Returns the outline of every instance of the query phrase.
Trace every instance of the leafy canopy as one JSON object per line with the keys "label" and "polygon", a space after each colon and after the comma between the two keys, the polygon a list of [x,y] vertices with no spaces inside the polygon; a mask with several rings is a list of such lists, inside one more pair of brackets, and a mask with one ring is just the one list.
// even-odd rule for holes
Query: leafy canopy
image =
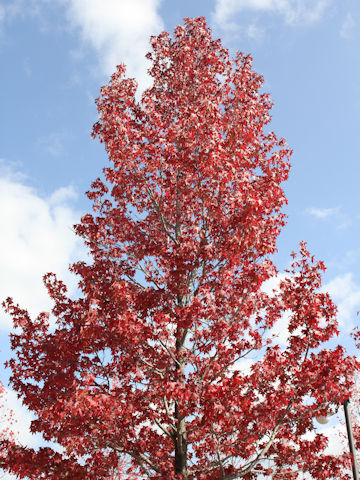
{"label": "leafy canopy", "polygon": [[[321,346],[337,333],[336,309],[327,293],[319,293],[323,264],[312,259],[304,243],[277,290],[266,294],[263,284],[278,274],[269,256],[276,251],[276,239],[286,220],[280,209],[286,201],[281,185],[288,177],[290,151],[285,142],[268,129],[272,104],[268,94],[260,92],[264,79],[252,70],[251,57],[238,52],[232,61],[219,40],[214,40],[203,18],[195,18],[176,28],[173,39],[167,32],[151,38],[150,69],[153,85],[136,101],[136,81],[125,77],[125,65],[119,66],[97,101],[99,120],[94,126],[93,135],[103,141],[111,163],[104,171],[105,180],[96,179],[87,195],[94,203],[94,213],[85,215],[75,228],[91,252],[92,262],[76,262],[70,269],[80,277],[81,298],[69,299],[65,285],[52,274],[44,275],[45,284],[54,303],[55,329],[49,328],[49,316],[44,313],[34,320],[9,298],[5,304],[20,332],[11,335],[14,358],[10,360],[12,386],[36,417],[30,428],[62,446],[61,454],[47,446],[36,451],[11,442],[2,442],[7,449],[1,466],[23,479],[96,479],[115,478],[216,480],[275,478],[296,479],[308,471],[314,479],[346,479],[346,457],[325,456],[326,438],[314,431],[313,418],[345,398],[356,364],[340,347],[330,351]],[[276,324],[285,318],[289,325],[286,345],[273,335]]]}

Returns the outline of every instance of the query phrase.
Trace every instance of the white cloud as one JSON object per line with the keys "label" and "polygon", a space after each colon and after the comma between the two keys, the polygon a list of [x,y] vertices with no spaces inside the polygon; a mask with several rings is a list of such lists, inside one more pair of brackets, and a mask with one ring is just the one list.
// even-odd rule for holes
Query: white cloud
{"label": "white cloud", "polygon": [[229,370],[232,371],[239,371],[244,375],[250,375],[251,373],[251,367],[255,364],[255,360],[251,358],[243,358],[231,366]]}
{"label": "white cloud", "polygon": [[348,333],[353,329],[356,310],[360,310],[360,286],[355,282],[353,273],[347,273],[336,277],[332,280],[322,287],[322,291],[329,293],[336,303],[338,307],[338,318],[340,326],[343,327],[344,331]]}
{"label": "white cloud", "polygon": [[330,0],[241,0],[216,0],[215,11],[213,15],[214,22],[225,29],[228,25],[233,26],[232,20],[235,15],[245,10],[252,10],[256,12],[265,12],[280,15],[284,18],[285,23],[290,25],[301,24],[310,24],[320,20],[330,3]]}
{"label": "white cloud", "polygon": [[5,473],[4,474],[0,474],[0,479],[3,480],[17,480],[16,476],[11,474]]}
{"label": "white cloud", "polygon": [[275,295],[274,294],[273,290],[275,290],[275,294],[279,289],[280,285],[280,281],[284,280],[288,276],[284,273],[280,273],[275,276],[272,276],[261,285],[261,290],[265,293],[271,296]]}
{"label": "white cloud", "polygon": [[[80,215],[71,208],[69,201],[76,195],[72,187],[64,187],[57,190],[48,198],[43,198],[32,188],[24,184],[20,175],[11,174],[9,170],[3,169],[0,182],[0,222],[2,226],[0,240],[0,302],[10,296],[23,307],[28,309],[31,315],[36,315],[41,311],[47,311],[51,310],[51,304],[42,280],[43,275],[48,272],[53,272],[66,282],[70,289],[70,294],[76,290],[77,279],[68,271],[68,264],[79,258],[85,258],[85,250],[81,241],[75,235],[72,230],[73,224],[79,221]],[[11,319],[1,311],[0,316],[0,330],[11,330]]]}
{"label": "white cloud", "polygon": [[97,52],[102,70],[107,74],[113,73],[117,64],[124,63],[128,66],[127,75],[136,78],[139,83],[139,87],[143,89],[149,85],[149,78],[146,73],[148,61],[144,57],[149,48],[149,37],[158,33],[163,29],[163,23],[157,11],[162,0],[101,0],[62,0],[67,5],[69,19],[73,26],[80,28],[82,37],[85,42],[90,43]]}
{"label": "white cloud", "polygon": [[289,324],[291,316],[290,311],[285,311],[281,317],[276,322],[269,332],[269,338],[274,337],[274,341],[281,346],[288,347],[290,337],[291,335],[289,331]]}
{"label": "white cloud", "polygon": [[339,207],[329,208],[319,208],[311,207],[306,210],[306,213],[320,219],[324,219],[335,215],[339,213]]}
{"label": "white cloud", "polygon": [[354,30],[355,24],[354,18],[350,12],[348,12],[342,24],[340,31],[340,36],[344,38],[350,38],[351,36],[352,31]]}
{"label": "white cloud", "polygon": [[328,446],[325,451],[325,454],[332,455],[339,455],[344,453],[347,451],[346,440],[347,440],[346,436],[347,434],[344,420],[343,420],[333,425],[328,427],[321,430],[321,433],[327,436],[329,440]]}
{"label": "white cloud", "polygon": [[[21,402],[14,391],[9,389],[5,389],[4,393],[1,397],[1,425],[2,429],[8,427],[14,433],[15,441],[22,445],[35,448],[44,442],[40,434],[32,434],[30,431],[30,424],[33,418],[34,418],[30,412]],[[12,419],[10,422],[10,414]]]}

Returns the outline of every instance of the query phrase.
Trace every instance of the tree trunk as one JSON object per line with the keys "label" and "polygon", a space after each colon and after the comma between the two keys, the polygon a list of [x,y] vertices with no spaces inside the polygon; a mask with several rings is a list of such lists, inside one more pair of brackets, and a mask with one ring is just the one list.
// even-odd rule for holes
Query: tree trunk
{"label": "tree trunk", "polygon": [[[174,462],[175,474],[181,474],[185,480],[188,478],[187,463],[187,438],[186,423],[183,410],[179,405],[179,401],[175,401],[175,417],[177,421],[177,428],[175,442],[175,457]],[[176,342],[177,360],[176,369],[178,369],[183,383],[185,383],[185,365],[183,357],[182,359],[182,354],[185,348],[184,346],[186,334],[183,328],[178,328],[176,336]],[[183,296],[178,296],[178,304],[183,306]]]}
{"label": "tree trunk", "polygon": [[178,406],[176,404],[175,409],[175,415],[178,420],[177,427],[177,434],[175,442],[175,456],[174,465],[176,474],[181,474],[185,480],[188,478],[187,465],[187,436],[185,418],[179,418]]}

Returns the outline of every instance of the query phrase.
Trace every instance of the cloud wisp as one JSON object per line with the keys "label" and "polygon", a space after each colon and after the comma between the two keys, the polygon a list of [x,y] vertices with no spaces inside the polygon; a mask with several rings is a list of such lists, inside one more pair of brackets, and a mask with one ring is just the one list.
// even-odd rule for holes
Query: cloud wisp
{"label": "cloud wisp", "polygon": [[340,206],[336,207],[324,208],[312,207],[308,207],[304,212],[304,214],[322,221],[330,221],[334,227],[338,230],[345,230],[352,226],[356,220],[356,219],[348,214],[343,212]]}
{"label": "cloud wisp", "polygon": [[311,207],[306,210],[306,213],[319,219],[327,219],[336,215],[339,213],[340,209],[339,207],[327,208],[321,208]]}
{"label": "cloud wisp", "polygon": [[345,39],[347,39],[351,38],[353,32],[356,25],[355,21],[351,13],[349,11],[345,17],[340,30],[340,36]]}
{"label": "cloud wisp", "polygon": [[322,18],[330,4],[330,0],[304,0],[300,2],[297,0],[216,0],[215,9],[213,15],[213,21],[219,26],[224,29],[234,27],[233,18],[242,11],[249,10],[258,13],[267,13],[281,16],[286,24],[291,25],[302,25],[315,23]]}

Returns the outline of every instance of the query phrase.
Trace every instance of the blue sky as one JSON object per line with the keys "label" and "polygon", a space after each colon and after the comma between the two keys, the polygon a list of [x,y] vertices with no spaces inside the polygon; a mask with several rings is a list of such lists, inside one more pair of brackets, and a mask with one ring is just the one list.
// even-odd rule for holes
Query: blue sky
{"label": "blue sky", "polygon": [[[339,341],[352,348],[347,336],[357,321],[356,310],[360,310],[359,140],[360,140],[360,3],[357,0],[0,0],[0,56],[1,56],[0,94],[0,299],[11,295],[34,314],[50,306],[40,278],[47,271],[54,271],[64,278],[75,291],[75,281],[66,270],[72,260],[86,257],[81,243],[73,235],[71,227],[91,207],[84,193],[108,162],[102,146],[90,138],[92,124],[97,120],[94,99],[120,61],[128,64],[128,76],[137,77],[141,90],[149,85],[144,56],[148,49],[148,37],[164,30],[172,32],[184,17],[204,15],[215,34],[231,52],[239,50],[254,56],[254,67],[265,78],[264,90],[270,92],[274,103],[271,128],[293,148],[291,177],[285,188],[289,203],[286,212],[290,216],[278,242],[277,264],[282,269],[287,265],[290,253],[303,239],[317,258],[324,260],[328,268],[323,282],[338,304],[341,335]],[[8,336],[12,325],[4,313],[0,313],[0,361],[9,356]],[[28,415],[19,404],[13,404],[24,428],[24,438],[37,442],[25,433]],[[0,378],[6,383],[8,372],[0,370]],[[14,395],[9,391],[9,398],[14,403]]]}

